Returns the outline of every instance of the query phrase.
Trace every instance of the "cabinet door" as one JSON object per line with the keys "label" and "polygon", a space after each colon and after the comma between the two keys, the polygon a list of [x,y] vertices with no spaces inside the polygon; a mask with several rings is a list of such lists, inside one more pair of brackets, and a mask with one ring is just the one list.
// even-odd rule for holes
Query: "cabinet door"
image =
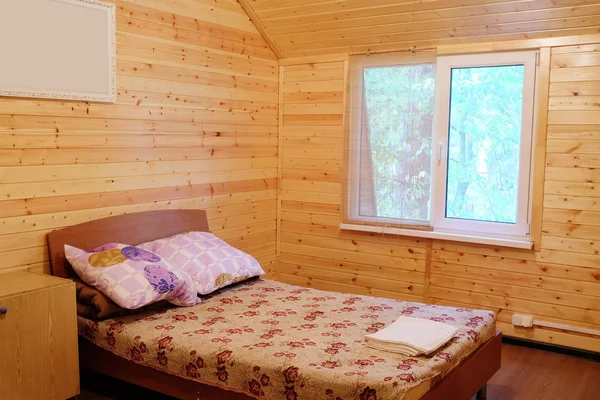
{"label": "cabinet door", "polygon": [[77,395],[79,391],[79,381],[75,291],[73,283],[0,299],[0,307],[7,307],[7,313],[0,318],[0,396],[1,400],[17,399],[21,400],[56,399],[64,399]]}

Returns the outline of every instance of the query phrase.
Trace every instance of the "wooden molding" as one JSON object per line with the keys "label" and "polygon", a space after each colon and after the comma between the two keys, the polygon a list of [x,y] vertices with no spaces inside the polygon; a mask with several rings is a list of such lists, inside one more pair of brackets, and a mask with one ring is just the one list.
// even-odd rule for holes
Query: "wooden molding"
{"label": "wooden molding", "polygon": [[280,66],[279,69],[279,103],[278,116],[279,120],[278,131],[278,171],[277,194],[276,245],[276,270],[275,272],[276,280],[279,280],[280,262],[281,235],[282,213],[282,194],[283,160],[283,121],[284,99],[284,92],[283,88],[284,76],[284,67]]}
{"label": "wooden molding", "polygon": [[350,141],[349,122],[350,107],[349,94],[351,91],[351,79],[349,76],[349,59],[344,62],[344,77],[343,110],[344,110],[342,123],[343,129],[342,133],[343,137],[342,141],[343,145],[342,159],[341,202],[340,208],[341,214],[341,223],[348,222],[348,202],[349,198],[348,193],[350,189],[349,169],[350,167]]}
{"label": "wooden molding", "polygon": [[443,45],[437,46],[437,55],[447,55],[471,53],[492,52],[537,49],[545,47],[553,47],[573,45],[591,44],[600,42],[600,34],[590,34],[588,35],[581,35],[558,37],[553,37],[533,39],[526,39],[486,42],[465,43],[461,44]]}
{"label": "wooden molding", "polygon": [[536,121],[536,130],[534,148],[532,199],[531,236],[536,251],[541,251],[542,227],[542,222],[546,160],[546,149],[548,122],[549,90],[550,82],[551,56],[551,48],[547,47],[540,48],[539,60],[537,100]]}
{"label": "wooden molding", "polygon": [[346,61],[350,58],[348,53],[338,53],[338,54],[311,56],[288,58],[280,59],[279,62],[281,66],[299,65],[316,63],[337,62]]}
{"label": "wooden molding", "polygon": [[282,59],[283,57],[282,53],[279,49],[275,43],[271,38],[264,26],[249,4],[247,0],[238,0],[238,2],[246,13],[259,32],[278,59]]}
{"label": "wooden molding", "polygon": [[426,303],[430,303],[430,298],[431,276],[431,269],[433,248],[433,240],[427,240],[426,245],[426,257],[424,283],[424,290],[423,301]]}

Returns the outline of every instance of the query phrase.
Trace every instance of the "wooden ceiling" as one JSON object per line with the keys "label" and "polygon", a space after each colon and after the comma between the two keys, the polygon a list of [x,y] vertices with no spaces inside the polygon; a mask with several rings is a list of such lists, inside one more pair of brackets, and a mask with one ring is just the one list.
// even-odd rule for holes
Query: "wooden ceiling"
{"label": "wooden ceiling", "polygon": [[284,58],[341,53],[406,49],[414,47],[425,48],[443,44],[480,41],[561,36],[600,33],[600,0],[238,0],[247,11],[252,20],[272,44],[276,47],[274,51]]}

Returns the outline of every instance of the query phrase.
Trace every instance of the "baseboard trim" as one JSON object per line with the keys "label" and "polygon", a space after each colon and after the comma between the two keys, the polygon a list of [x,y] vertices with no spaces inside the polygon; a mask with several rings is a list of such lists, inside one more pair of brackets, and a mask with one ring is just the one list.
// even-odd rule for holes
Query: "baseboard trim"
{"label": "baseboard trim", "polygon": [[551,352],[572,356],[597,362],[600,362],[600,353],[584,350],[576,349],[559,345],[542,343],[525,339],[503,336],[503,343],[536,349]]}

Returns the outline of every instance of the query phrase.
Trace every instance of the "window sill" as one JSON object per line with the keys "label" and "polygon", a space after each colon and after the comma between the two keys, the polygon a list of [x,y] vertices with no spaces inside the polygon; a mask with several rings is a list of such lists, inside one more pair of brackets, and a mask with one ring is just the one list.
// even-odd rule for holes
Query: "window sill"
{"label": "window sill", "polygon": [[426,238],[461,242],[481,244],[506,247],[531,250],[533,246],[533,242],[527,238],[519,239],[494,237],[463,234],[452,232],[428,231],[378,226],[349,224],[341,223],[339,229],[388,234]]}

